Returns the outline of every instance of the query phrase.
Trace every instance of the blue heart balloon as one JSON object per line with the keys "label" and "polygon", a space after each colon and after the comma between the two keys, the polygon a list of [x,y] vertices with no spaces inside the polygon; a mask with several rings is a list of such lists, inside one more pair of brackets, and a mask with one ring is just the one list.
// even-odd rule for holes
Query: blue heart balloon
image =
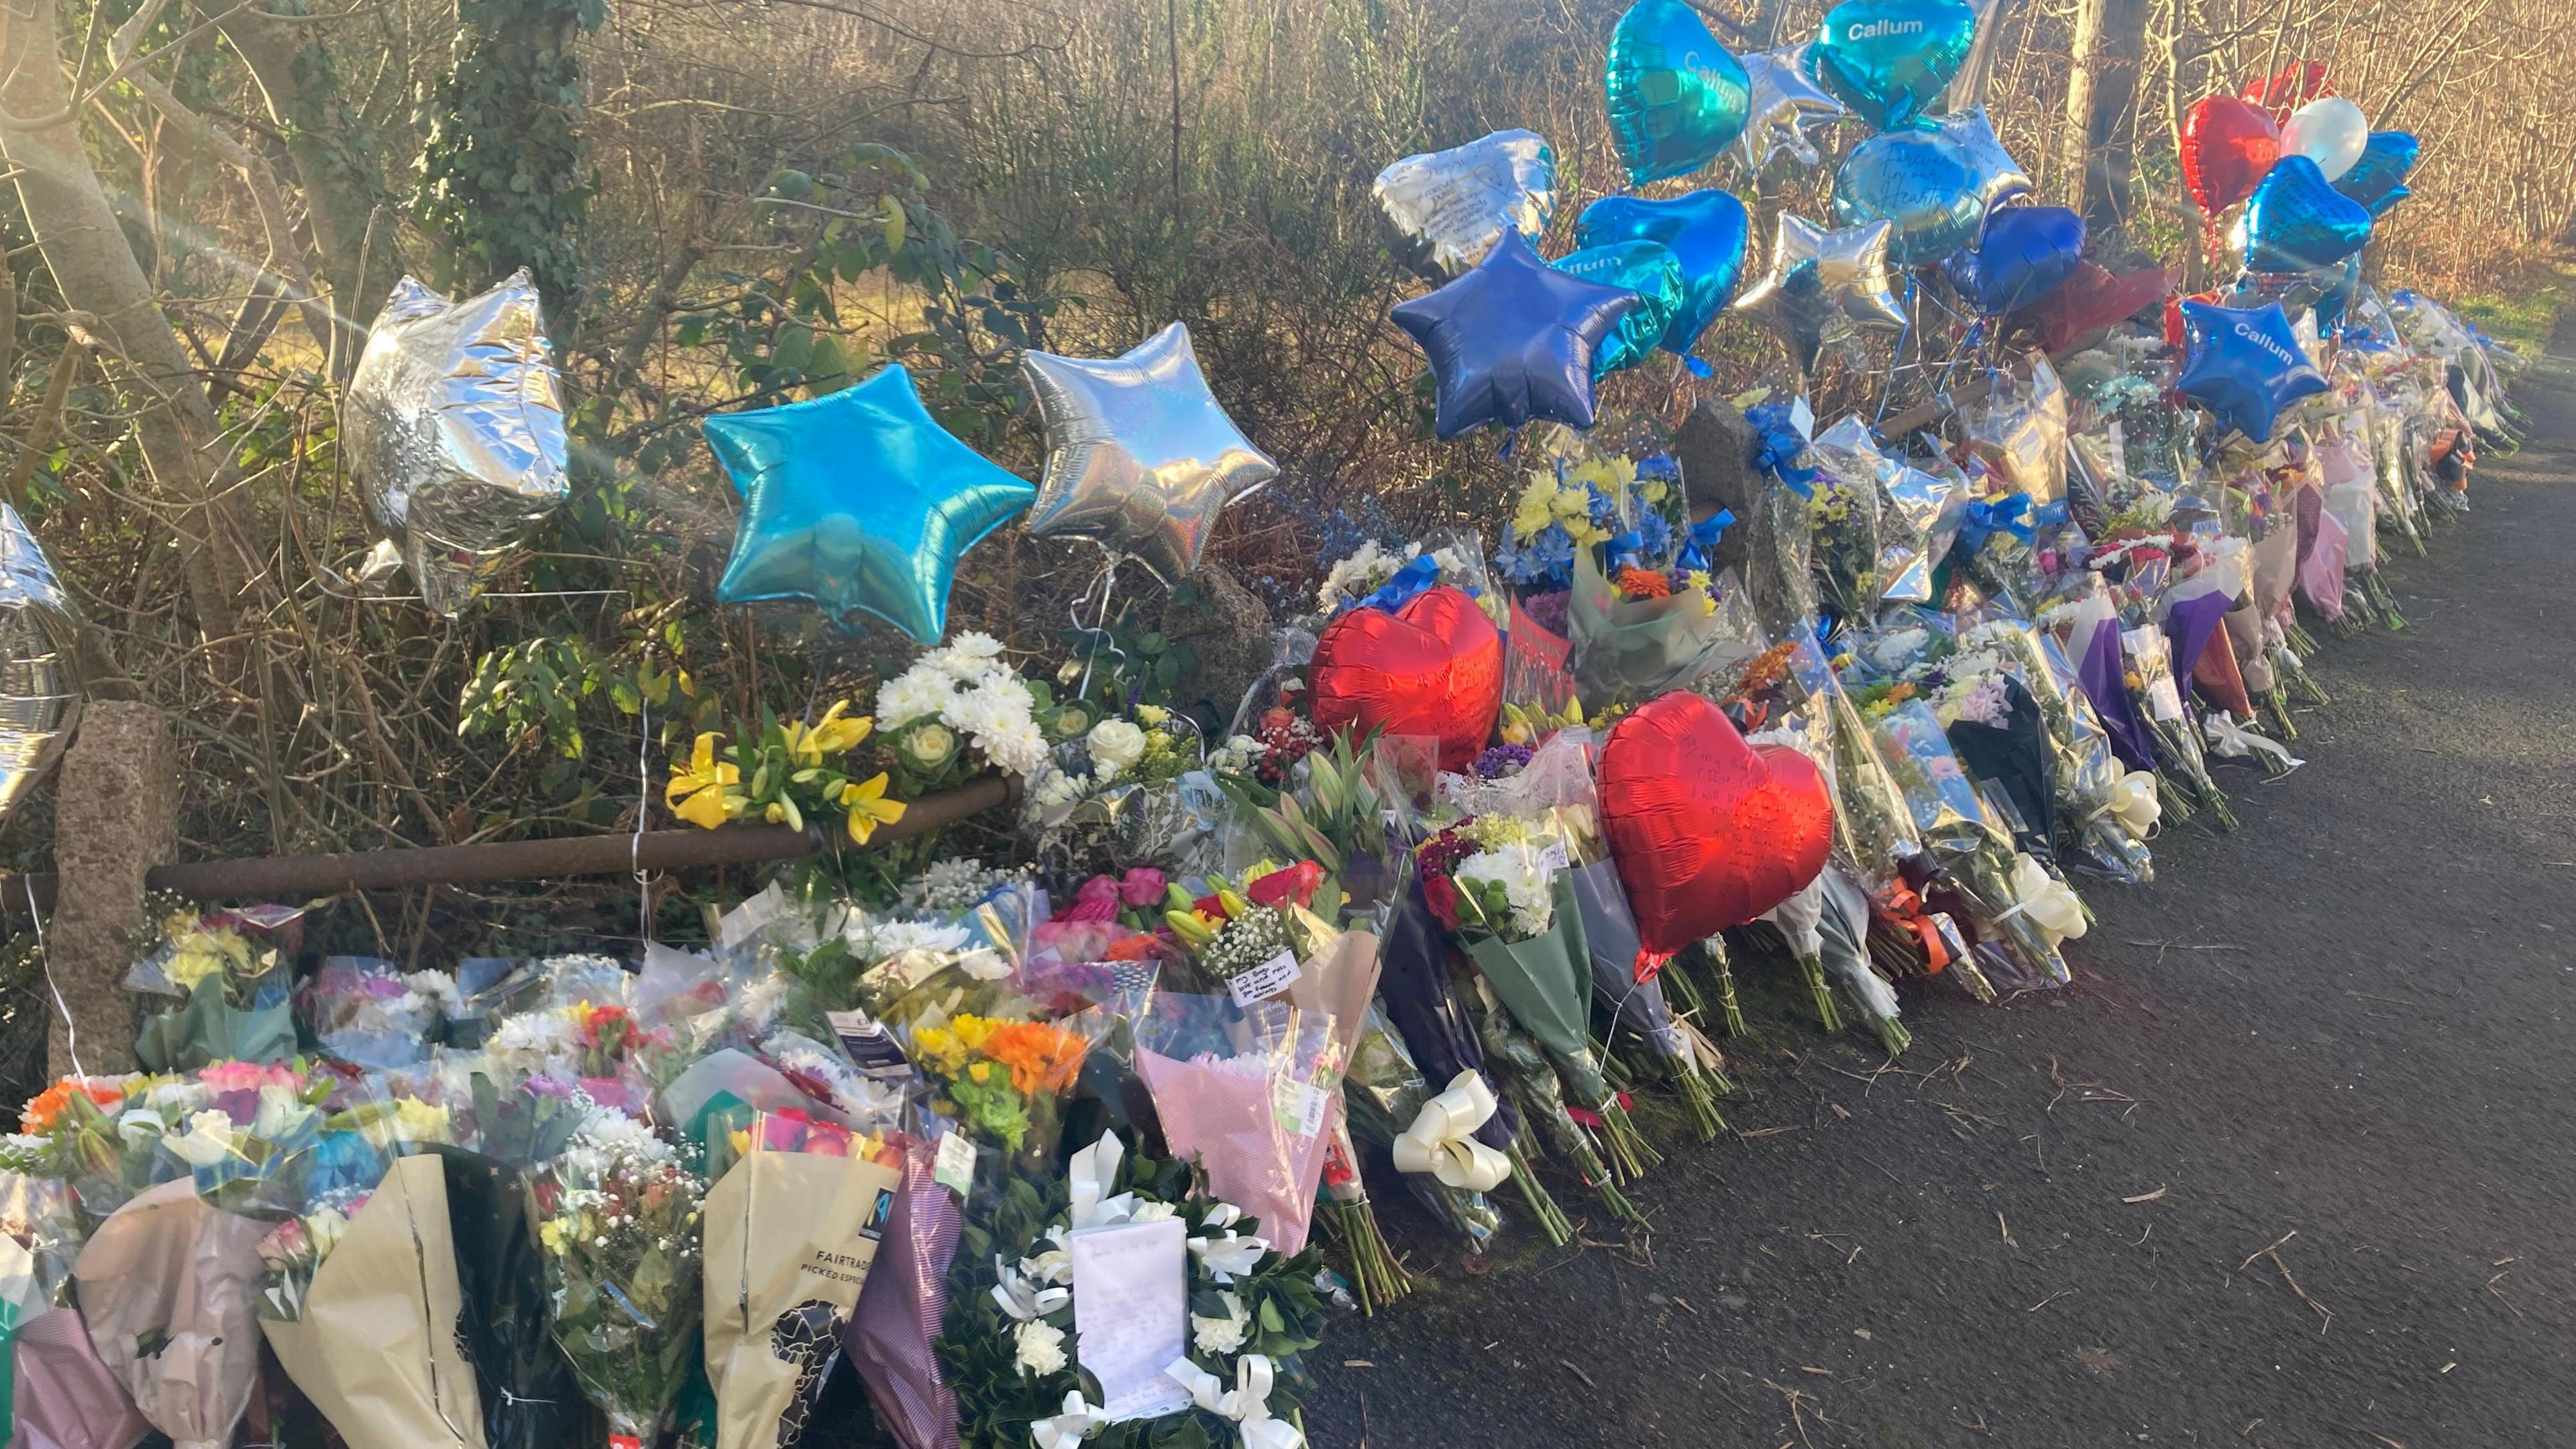
{"label": "blue heart balloon", "polygon": [[2410,194],[2402,184],[2416,164],[2421,149],[2418,140],[2410,132],[2370,132],[2360,158],[2332,183],[2337,191],[2366,207],[2375,219]]}
{"label": "blue heart balloon", "polygon": [[2257,443],[2270,441],[2278,411],[2297,398],[2326,391],[2328,384],[2308,358],[2278,302],[2251,309],[2229,309],[2191,300],[2179,304],[2187,337],[2188,361],[2174,387],[2204,407],[2223,425],[2238,430]]}
{"label": "blue heart balloon", "polygon": [[1506,228],[1478,265],[1437,291],[1395,306],[1389,315],[1427,354],[1437,383],[1435,433],[1444,441],[1488,422],[1514,427],[1534,419],[1548,419],[1586,430],[1595,422],[1594,360],[1621,320],[1640,303],[1635,291],[1588,282],[1546,265],[1516,229]]}
{"label": "blue heart balloon", "polygon": [[1976,39],[1977,11],[1959,0],[1845,0],[1828,13],[1810,53],[1818,78],[1862,117],[1883,131],[1910,126],[1943,93],[1968,59]]}
{"label": "blue heart balloon", "polygon": [[2252,272],[2305,271],[2334,264],[2364,247],[2371,234],[2371,214],[2362,204],[2334,189],[2313,159],[2295,153],[2282,156],[2256,187],[2248,201],[2244,219],[2247,242],[2245,265]]}
{"label": "blue heart balloon", "polygon": [[2324,290],[2312,305],[2320,335],[2331,335],[2350,311],[2361,283],[2362,257],[2356,253],[2337,268],[2330,268],[2315,278]]}
{"label": "blue heart balloon", "polygon": [[2086,233],[2083,221],[2074,211],[2060,207],[2014,207],[1997,211],[1987,220],[1976,248],[1951,254],[1941,266],[1955,288],[1984,316],[1999,316],[2033,304],[2055,292],[2071,276],[2079,262]]}
{"label": "blue heart balloon", "polygon": [[1605,103],[1612,132],[1633,185],[1694,171],[1720,153],[1743,132],[1750,114],[1750,80],[1742,64],[1715,38],[1699,14],[1681,0],[1639,0],[1620,19],[1611,37],[1604,68]]}
{"label": "blue heart balloon", "polygon": [[1892,224],[1888,259],[1904,267],[1936,262],[1973,241],[1986,214],[1979,174],[1955,140],[1935,131],[1893,131],[1871,137],[1856,146],[1837,171],[1832,206],[1838,224],[1847,228],[1883,218]]}
{"label": "blue heart balloon", "polygon": [[1675,253],[1660,241],[1634,240],[1580,248],[1553,261],[1554,268],[1586,281],[1636,292],[1640,302],[1617,326],[1595,354],[1593,369],[1595,380],[1644,361],[1661,341],[1687,296],[1683,268]]}
{"label": "blue heart balloon", "polygon": [[744,498],[736,539],[716,597],[729,603],[808,599],[844,628],[857,628],[862,613],[881,618],[925,646],[939,642],[955,566],[968,548],[1033,501],[1034,487],[986,460],[943,429],[924,408],[904,366],[890,364],[861,384],[810,401],[707,417],[701,425],[711,449]]}
{"label": "blue heart balloon", "polygon": [[1725,190],[1702,189],[1666,201],[1612,196],[1588,204],[1577,221],[1577,245],[1589,249],[1620,241],[1643,240],[1661,243],[1678,259],[1686,295],[1665,329],[1660,345],[1684,356],[1709,323],[1731,302],[1743,278],[1749,218],[1744,205]]}

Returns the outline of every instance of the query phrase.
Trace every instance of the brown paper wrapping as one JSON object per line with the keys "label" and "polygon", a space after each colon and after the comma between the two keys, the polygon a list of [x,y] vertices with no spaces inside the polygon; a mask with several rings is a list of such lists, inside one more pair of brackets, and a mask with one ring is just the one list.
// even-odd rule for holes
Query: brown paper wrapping
{"label": "brown paper wrapping", "polygon": [[263,1269],[256,1248],[268,1225],[215,1208],[195,1195],[192,1181],[184,1179],[157,1186],[120,1207],[93,1234],[74,1266],[78,1303],[101,1362],[125,1384],[145,1418],[173,1440],[175,1449],[225,1449],[248,1406],[259,1366],[255,1300]]}
{"label": "brown paper wrapping", "polygon": [[351,1221],[342,1239],[317,1269],[298,1322],[263,1318],[259,1325],[289,1377],[352,1449],[484,1449],[481,1404],[473,1371],[457,1347],[456,1324],[462,1309],[441,1161],[433,1155],[400,1158]]}
{"label": "brown paper wrapping", "polygon": [[708,1193],[704,1205],[704,1342],[707,1374],[718,1398],[717,1449],[786,1449],[801,1437],[883,1236],[900,1177],[896,1169],[853,1158],[758,1150],[742,1157]]}

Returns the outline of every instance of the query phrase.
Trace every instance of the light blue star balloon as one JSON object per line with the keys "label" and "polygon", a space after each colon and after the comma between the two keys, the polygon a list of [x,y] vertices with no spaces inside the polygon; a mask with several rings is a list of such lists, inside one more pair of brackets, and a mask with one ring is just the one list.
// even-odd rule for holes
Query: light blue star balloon
{"label": "light blue star balloon", "polygon": [[939,642],[955,567],[966,550],[1030,504],[1036,490],[1025,481],[985,460],[942,428],[924,409],[906,368],[893,363],[854,387],[810,401],[707,418],[702,425],[710,446],[745,500],[731,557],[716,593],[727,604],[807,599],[843,628],[856,629],[861,614],[875,615],[925,646]]}

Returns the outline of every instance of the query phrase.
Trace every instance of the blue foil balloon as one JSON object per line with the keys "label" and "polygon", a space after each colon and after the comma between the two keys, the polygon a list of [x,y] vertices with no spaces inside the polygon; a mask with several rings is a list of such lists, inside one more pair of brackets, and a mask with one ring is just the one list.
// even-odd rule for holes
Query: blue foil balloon
{"label": "blue foil balloon", "polygon": [[2279,303],[2269,303],[2254,309],[2233,309],[2187,300],[2180,305],[2188,345],[2188,361],[2174,387],[2204,407],[2223,425],[2237,430],[2258,443],[2270,441],[2278,411],[2297,398],[2326,391],[2328,384],[2308,358]]}
{"label": "blue foil balloon", "polygon": [[1700,15],[1681,0],[1639,0],[1621,17],[1610,39],[1604,70],[1605,103],[1612,132],[1633,185],[1692,172],[1719,154],[1743,132],[1750,114],[1751,88],[1745,68],[1712,34]]}
{"label": "blue foil balloon", "polygon": [[731,557],[716,592],[728,604],[808,599],[841,627],[856,629],[861,614],[875,615],[925,646],[940,640],[955,565],[976,542],[1029,505],[1036,491],[1030,484],[987,461],[943,429],[925,410],[903,365],[891,364],[856,386],[811,401],[709,417],[702,423],[707,442],[745,500]]}
{"label": "blue foil balloon", "polygon": [[1661,342],[1687,295],[1681,263],[1671,249],[1661,242],[1638,240],[1583,247],[1554,260],[1554,268],[1588,281],[1637,293],[1640,303],[1623,318],[1595,354],[1594,379],[1643,362]]}
{"label": "blue foil balloon", "polygon": [[1666,201],[1614,196],[1594,201],[1584,209],[1577,222],[1577,244],[1589,249],[1620,241],[1641,240],[1662,243],[1678,259],[1686,295],[1664,330],[1660,345],[1684,356],[1711,321],[1731,302],[1743,278],[1749,217],[1741,202],[1724,190],[1702,189]]}
{"label": "blue foil balloon", "polygon": [[2362,259],[2358,252],[2337,268],[2330,268],[2315,278],[2325,289],[2312,305],[2320,335],[2331,335],[2350,312],[2361,283]]}
{"label": "blue foil balloon", "polygon": [[1839,226],[1849,227],[1884,218],[1892,225],[1888,259],[1903,267],[1937,262],[1974,240],[1987,213],[1979,176],[1955,140],[1934,131],[1895,131],[1871,137],[1856,146],[1837,171],[1833,197],[1833,214]]}
{"label": "blue foil balloon", "polygon": [[2044,299],[2062,286],[2080,261],[2086,226],[2075,212],[2063,207],[2010,207],[1989,216],[1977,246],[1946,257],[1941,267],[1956,290],[1984,316],[2001,316]]}
{"label": "blue foil balloon", "polygon": [[2307,271],[2339,262],[2364,247],[2371,233],[2371,214],[2362,204],[2336,190],[2313,160],[2301,154],[2284,154],[2256,186],[2245,211],[2246,269],[2258,272]]}
{"label": "blue foil balloon", "polygon": [[2375,219],[2410,194],[2402,183],[2417,163],[2421,145],[2411,132],[2370,132],[2360,159],[2332,182],[2336,190],[2364,206]]}
{"label": "blue foil balloon", "polygon": [[1846,0],[1828,12],[1810,54],[1819,80],[1874,126],[1884,131],[1911,126],[1948,87],[1969,59],[1977,34],[1977,11],[1959,0]]}
{"label": "blue foil balloon", "polygon": [[1547,265],[1515,230],[1506,229],[1477,266],[1437,291],[1395,306],[1389,315],[1427,354],[1437,383],[1435,433],[1444,441],[1488,422],[1514,428],[1536,418],[1588,430],[1595,418],[1594,361],[1622,319],[1641,303],[1635,291],[1592,283]]}

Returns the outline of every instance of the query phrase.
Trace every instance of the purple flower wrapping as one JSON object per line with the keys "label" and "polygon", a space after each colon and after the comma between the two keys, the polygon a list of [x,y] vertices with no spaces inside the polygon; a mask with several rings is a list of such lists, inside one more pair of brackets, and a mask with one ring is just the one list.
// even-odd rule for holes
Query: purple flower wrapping
{"label": "purple flower wrapping", "polygon": [[955,1395],[945,1381],[932,1346],[944,1328],[946,1276],[960,1236],[961,1216],[956,1197],[933,1178],[935,1151],[929,1143],[914,1142],[906,1151],[902,1178],[879,1250],[844,1336],[845,1351],[864,1383],[878,1417],[905,1449],[957,1449],[959,1441]]}

